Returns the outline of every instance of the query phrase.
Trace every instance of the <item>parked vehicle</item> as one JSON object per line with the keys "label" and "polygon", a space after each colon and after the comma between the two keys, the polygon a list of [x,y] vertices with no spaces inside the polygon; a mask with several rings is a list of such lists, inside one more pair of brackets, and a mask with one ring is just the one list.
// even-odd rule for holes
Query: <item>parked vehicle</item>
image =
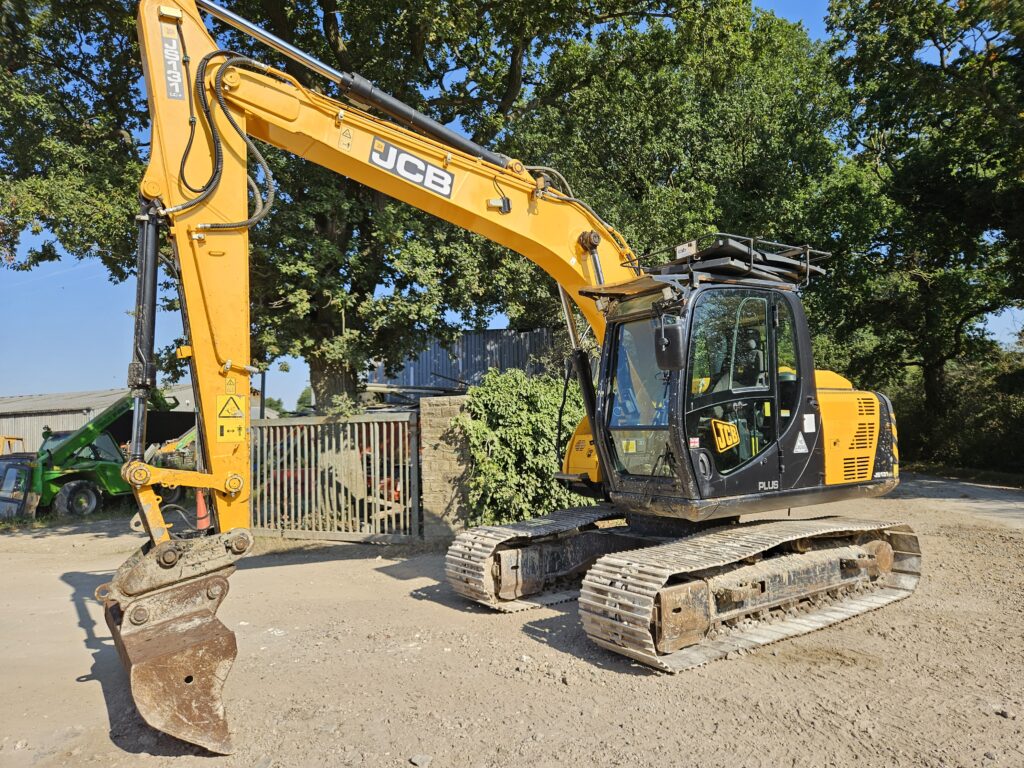
{"label": "parked vehicle", "polygon": [[[106,498],[131,494],[131,486],[120,476],[125,457],[121,450],[119,437],[130,432],[131,397],[124,396],[77,430],[53,432],[44,428],[44,441],[38,452],[18,452],[0,456],[0,518],[17,516],[32,517],[39,510],[47,509],[59,515],[88,516],[100,510]],[[170,423],[180,430],[182,421],[193,419],[192,414],[182,413]],[[153,404],[155,409],[165,411],[174,405],[158,397]]]}

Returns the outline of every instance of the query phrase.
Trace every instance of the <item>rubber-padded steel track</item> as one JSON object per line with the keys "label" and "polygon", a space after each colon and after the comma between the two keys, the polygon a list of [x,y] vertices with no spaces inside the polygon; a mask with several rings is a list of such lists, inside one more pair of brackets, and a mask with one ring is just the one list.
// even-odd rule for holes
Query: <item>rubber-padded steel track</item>
{"label": "rubber-padded steel track", "polygon": [[[586,574],[579,599],[580,613],[586,633],[596,644],[666,672],[677,672],[721,658],[734,651],[746,650],[822,628],[907,597],[916,587],[920,574],[920,550],[916,536],[909,527],[899,523],[827,517],[809,520],[769,520],[710,529],[668,544],[605,555]],[[726,635],[702,641],[670,654],[660,655],[656,649],[653,632],[657,594],[672,578],[729,565],[794,540],[884,531],[894,551],[893,571],[884,577],[884,586],[867,593],[850,595],[826,607],[775,622],[762,621],[747,629],[736,629]]]}
{"label": "rubber-padded steel track", "polygon": [[562,510],[547,516],[506,525],[477,527],[459,533],[447,552],[445,563],[446,578],[455,591],[479,603],[503,612],[513,612],[576,599],[579,593],[577,589],[547,593],[515,600],[499,600],[495,594],[495,587],[491,571],[493,554],[501,547],[508,547],[534,540],[572,534],[599,521],[621,517],[623,512],[607,505]]}

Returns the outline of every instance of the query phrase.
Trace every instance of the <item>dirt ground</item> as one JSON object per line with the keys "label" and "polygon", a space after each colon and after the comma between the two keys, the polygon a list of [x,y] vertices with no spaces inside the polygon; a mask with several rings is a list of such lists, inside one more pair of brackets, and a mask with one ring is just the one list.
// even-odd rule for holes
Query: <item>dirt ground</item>
{"label": "dirt ground", "polygon": [[908,480],[890,497],[860,505],[837,504],[800,511],[801,516],[834,513],[907,521],[921,534],[925,572],[917,593],[900,603],[819,632],[675,676],[664,676],[589,644],[579,624],[575,603],[501,616],[458,599],[442,581],[442,554],[342,544],[255,554],[242,562],[220,616],[237,633],[240,651],[225,692],[238,751],[218,758],[148,729],[137,716],[94,592],[139,541],[121,521],[0,535],[2,685],[0,689],[0,766],[186,766],[269,768],[276,766],[452,766],[1024,766],[1024,492],[919,477]]}

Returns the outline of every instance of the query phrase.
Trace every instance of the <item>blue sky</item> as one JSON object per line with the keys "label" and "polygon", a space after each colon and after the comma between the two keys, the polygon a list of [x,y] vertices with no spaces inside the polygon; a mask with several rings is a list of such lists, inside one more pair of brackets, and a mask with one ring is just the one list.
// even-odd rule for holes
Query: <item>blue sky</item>
{"label": "blue sky", "polygon": [[[135,281],[119,284],[111,283],[103,266],[96,260],[76,261],[69,259],[40,266],[28,273],[0,269],[0,327],[4,328],[2,347],[4,361],[0,365],[0,396],[124,387],[130,354],[133,323],[129,313],[134,305]],[[761,0],[755,4],[789,20],[801,22],[812,37],[824,38],[827,0]],[[275,366],[268,374],[268,396],[281,398],[290,408],[308,381],[308,368],[302,360],[289,359],[290,372],[278,372]],[[988,326],[998,340],[1013,341],[1024,320],[1023,314],[1013,311],[989,319]],[[161,312],[157,321],[157,343],[164,346],[181,333],[181,321],[177,314]],[[36,240],[28,237],[22,245],[26,248]]]}

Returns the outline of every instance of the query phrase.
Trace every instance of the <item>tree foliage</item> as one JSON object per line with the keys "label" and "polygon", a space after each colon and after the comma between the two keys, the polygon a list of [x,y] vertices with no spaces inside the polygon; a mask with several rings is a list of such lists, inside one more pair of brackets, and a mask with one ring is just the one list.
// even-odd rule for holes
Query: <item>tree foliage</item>
{"label": "tree foliage", "polygon": [[295,413],[302,414],[313,407],[313,392],[311,388],[307,386],[300,393],[297,398],[295,408]]}
{"label": "tree foliage", "polygon": [[[22,269],[60,258],[58,244],[75,258],[98,257],[117,281],[125,278],[133,265],[136,198],[146,150],[138,139],[149,121],[139,83],[138,49],[133,18],[134,3],[121,1],[5,0],[0,17],[0,262]],[[15,260],[19,241],[26,230],[42,236],[29,251],[26,260]]]}
{"label": "tree foliage", "polygon": [[[650,253],[715,230],[818,243],[834,230],[824,211],[836,211],[834,198],[842,193],[840,145],[835,136],[846,106],[843,89],[833,75],[827,50],[811,41],[801,27],[755,9],[744,1],[695,6],[688,14],[637,28],[605,31],[591,39],[577,41],[551,56],[532,99],[513,115],[503,146],[510,153],[561,170],[577,194],[622,231],[645,263],[657,263],[665,254]],[[523,326],[554,320],[550,283],[530,278],[536,271],[520,262],[508,262],[497,279],[530,289],[511,296],[505,308]]]}
{"label": "tree foliage", "polygon": [[989,314],[1022,303],[1022,222],[1019,212],[1024,201],[1024,150],[1020,18],[1009,10],[1014,5],[973,0],[953,3],[942,0],[832,0],[829,19],[836,72],[848,86],[850,116],[846,134],[862,202],[860,251],[845,251],[831,264],[832,278],[819,286],[815,305],[820,324],[842,344],[872,339],[851,355],[849,367],[871,385],[899,379],[906,368],[919,368],[928,410],[941,417],[953,403],[946,379],[948,363],[986,348],[986,335],[981,321]]}
{"label": "tree foliage", "polygon": [[950,362],[946,373],[948,390],[962,395],[951,399],[944,414],[939,415],[930,409],[925,399],[921,370],[913,369],[897,384],[890,388],[899,425],[901,458],[910,461],[922,460],[947,466],[1002,471],[1024,474],[1024,446],[1019,438],[1024,431],[1024,352],[1019,345],[1008,350],[990,342],[977,345],[977,354]]}
{"label": "tree foliage", "polygon": [[[655,2],[597,4],[563,0],[474,5],[462,2],[368,5],[338,0],[242,0],[235,9],[289,42],[346,71],[359,71],[420,110],[529,161],[563,168],[583,195],[643,250],[710,227],[712,222],[774,234],[804,227],[807,197],[836,151],[827,135],[837,99],[821,66],[827,63],[797,27],[753,10],[748,0],[712,4]],[[451,338],[463,327],[480,327],[494,311],[505,311],[524,326],[551,318],[553,285],[517,257],[293,156],[267,148],[282,194],[277,209],[252,236],[253,333],[258,361],[294,354],[308,360],[318,404],[331,404],[333,394],[351,391],[359,372],[373,359],[392,369],[432,337]],[[26,225],[49,232],[74,257],[100,255],[118,280],[131,272],[136,182],[146,158],[146,118],[130,2],[98,3],[87,8],[40,0],[16,0],[4,23],[4,113],[2,227],[9,257]],[[218,42],[287,69],[311,87],[331,93],[333,87],[250,40],[218,27]],[[48,242],[19,267],[58,256]]]}
{"label": "tree foliage", "polygon": [[[981,381],[1003,382],[1020,357],[995,352],[981,322],[991,312],[1024,304],[1024,103],[1021,4],[997,0],[831,0],[828,43],[813,43],[803,29],[739,0],[716,2],[437,2],[365,4],[341,0],[237,0],[232,9],[339,69],[359,72],[419,110],[529,164],[552,166],[651,263],[664,257],[656,251],[713,228],[832,248],[831,274],[804,294],[818,338],[818,362],[852,375],[860,385],[923,391],[920,447],[952,457],[939,432],[964,414],[954,396],[976,365]],[[331,407],[372,360],[393,369],[432,338],[450,339],[463,328],[481,327],[496,310],[523,328],[558,323],[553,284],[526,260],[290,155],[266,147],[282,192],[276,210],[252,235],[252,329],[257,362],[294,354],[308,360],[317,405]],[[146,163],[148,122],[134,31],[134,1],[5,0],[0,19],[0,260],[22,270],[61,255],[100,258],[116,281],[133,272],[137,181]],[[216,24],[218,42],[286,69],[312,88],[334,94],[333,86]],[[1009,409],[1016,407],[1000,382],[985,390]],[[28,256],[18,260],[19,242],[33,231]]]}

